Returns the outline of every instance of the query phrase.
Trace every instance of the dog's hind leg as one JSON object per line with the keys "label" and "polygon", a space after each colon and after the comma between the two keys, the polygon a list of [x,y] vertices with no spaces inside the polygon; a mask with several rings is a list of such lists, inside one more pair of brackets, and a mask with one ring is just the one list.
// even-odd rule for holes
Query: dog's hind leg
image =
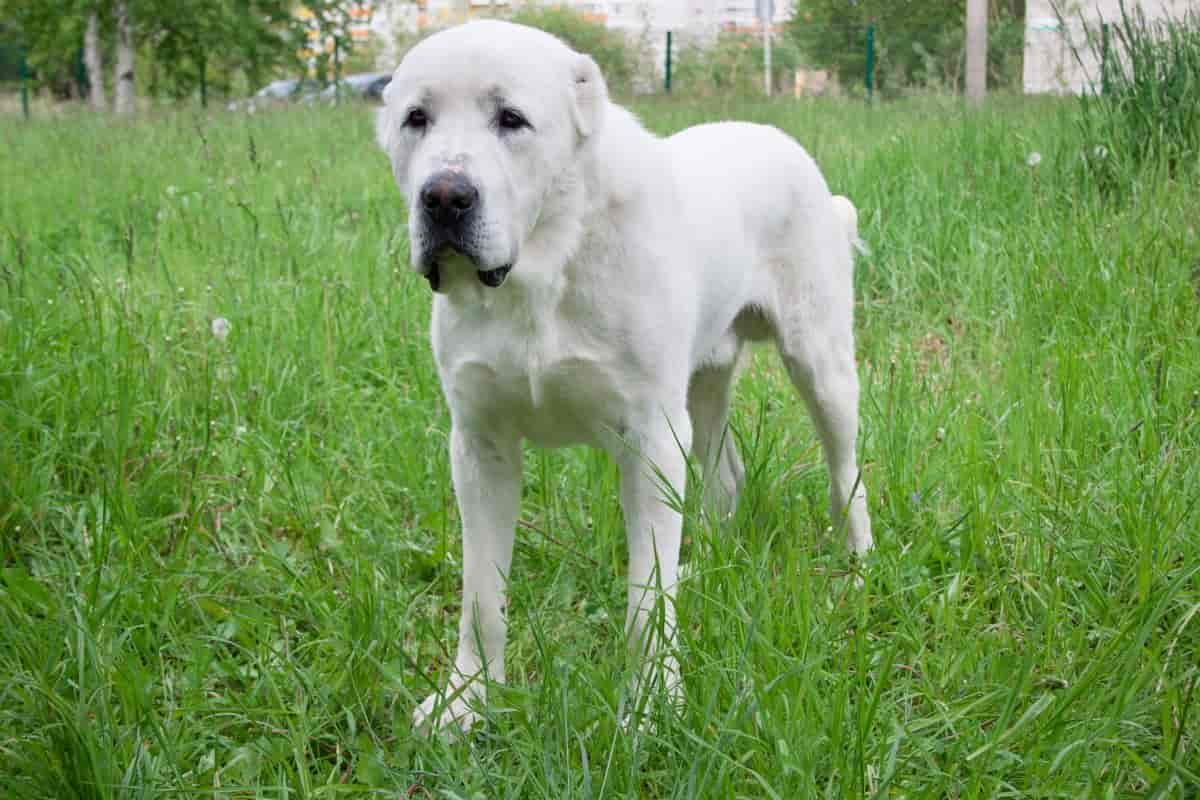
{"label": "dog's hind leg", "polygon": [[693,456],[699,462],[704,483],[703,494],[706,509],[720,519],[727,517],[735,511],[737,497],[746,473],[731,430],[727,426],[732,389],[736,377],[737,351],[729,362],[705,366],[692,375],[688,395],[688,408],[693,428]]}
{"label": "dog's hind leg", "polygon": [[846,526],[847,545],[856,553],[864,553],[872,547],[871,527],[867,509],[866,492],[856,458],[859,387],[849,318],[839,336],[805,335],[780,331],[779,350],[792,381],[805,402],[822,443],[830,476],[831,515],[835,532]]}

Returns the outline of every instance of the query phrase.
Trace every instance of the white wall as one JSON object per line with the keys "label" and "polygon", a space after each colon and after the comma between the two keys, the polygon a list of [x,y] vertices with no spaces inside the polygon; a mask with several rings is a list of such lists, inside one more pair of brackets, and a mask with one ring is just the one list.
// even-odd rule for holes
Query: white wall
{"label": "white wall", "polygon": [[[1120,0],[1027,0],[1023,84],[1026,93],[1079,93],[1099,81],[1099,64],[1092,48],[1087,46],[1085,30],[1091,29],[1098,32],[1102,23],[1120,21]],[[1132,10],[1140,7],[1149,20],[1165,16],[1180,18],[1189,10],[1200,14],[1200,0],[1126,0],[1126,8]],[[1078,59],[1072,51],[1072,43],[1080,55]],[[1056,12],[1056,8],[1061,11],[1062,22]]]}

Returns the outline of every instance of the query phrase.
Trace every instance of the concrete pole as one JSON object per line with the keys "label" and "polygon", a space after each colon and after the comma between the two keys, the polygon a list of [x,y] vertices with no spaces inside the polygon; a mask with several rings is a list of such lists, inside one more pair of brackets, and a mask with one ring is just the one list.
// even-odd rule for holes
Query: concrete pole
{"label": "concrete pole", "polygon": [[986,96],[987,58],[987,0],[967,0],[966,29],[966,91],[968,102],[974,105],[980,105]]}
{"label": "concrete pole", "polygon": [[771,98],[772,92],[772,63],[771,40],[771,21],[768,19],[763,19],[764,68],[764,87],[766,96]]}

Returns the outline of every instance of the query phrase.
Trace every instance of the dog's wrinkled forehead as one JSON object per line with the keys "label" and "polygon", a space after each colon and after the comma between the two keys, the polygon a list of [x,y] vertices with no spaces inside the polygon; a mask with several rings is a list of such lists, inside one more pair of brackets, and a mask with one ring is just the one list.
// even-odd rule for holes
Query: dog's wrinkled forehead
{"label": "dog's wrinkled forehead", "polygon": [[553,36],[527,27],[496,21],[478,21],[441,31],[418,44],[405,56],[385,94],[387,105],[435,103],[444,98],[503,99],[538,96],[562,83],[574,52]]}

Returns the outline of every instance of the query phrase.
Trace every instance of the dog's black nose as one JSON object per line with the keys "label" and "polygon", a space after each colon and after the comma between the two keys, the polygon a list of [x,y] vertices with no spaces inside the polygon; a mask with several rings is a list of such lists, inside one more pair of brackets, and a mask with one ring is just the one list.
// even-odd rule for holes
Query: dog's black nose
{"label": "dog's black nose", "polygon": [[478,204],[479,194],[474,185],[459,172],[444,170],[433,174],[420,189],[420,202],[425,212],[436,225],[443,226],[452,225],[460,221],[471,213]]}

